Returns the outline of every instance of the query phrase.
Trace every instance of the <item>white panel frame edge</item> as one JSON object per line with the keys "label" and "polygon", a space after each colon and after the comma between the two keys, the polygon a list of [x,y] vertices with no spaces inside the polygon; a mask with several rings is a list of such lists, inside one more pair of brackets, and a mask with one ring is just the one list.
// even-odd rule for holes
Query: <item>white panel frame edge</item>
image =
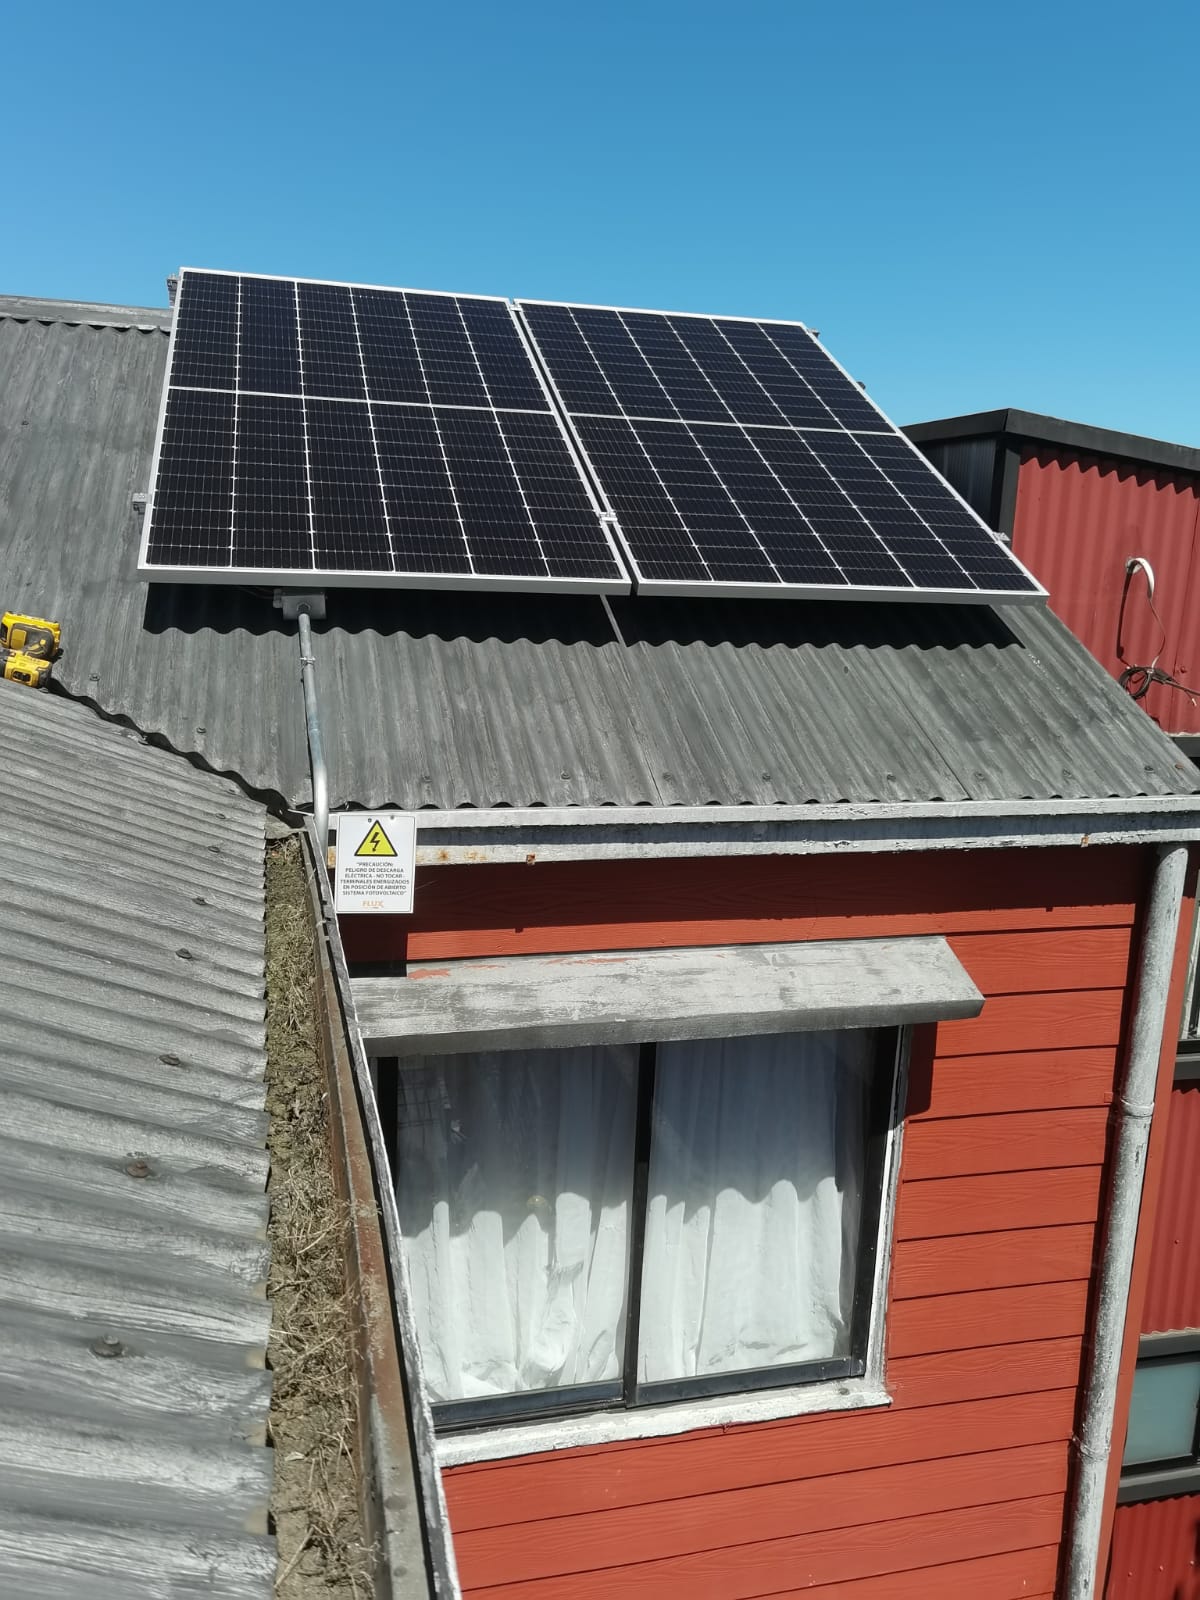
{"label": "white panel frame edge", "polygon": [[888,1293],[911,1048],[911,1027],[898,1029],[884,1165],[865,1374],[857,1377],[613,1411],[563,1417],[528,1423],[506,1423],[445,1436],[437,1440],[438,1465],[442,1468],[560,1450],[675,1436],[709,1428],[769,1421],[804,1415],[887,1407],[892,1401],[885,1382],[884,1361]]}

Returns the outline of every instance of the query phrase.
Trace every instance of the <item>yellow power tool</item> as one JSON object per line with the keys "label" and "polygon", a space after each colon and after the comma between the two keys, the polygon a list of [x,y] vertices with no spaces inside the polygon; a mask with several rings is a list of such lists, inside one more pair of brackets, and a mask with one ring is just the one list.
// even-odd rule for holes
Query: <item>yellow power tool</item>
{"label": "yellow power tool", "polygon": [[5,611],[0,617],[0,647],[44,661],[52,661],[60,652],[61,630],[59,624],[45,619]]}
{"label": "yellow power tool", "polygon": [[52,663],[17,650],[0,647],[0,677],[42,689],[50,681]]}

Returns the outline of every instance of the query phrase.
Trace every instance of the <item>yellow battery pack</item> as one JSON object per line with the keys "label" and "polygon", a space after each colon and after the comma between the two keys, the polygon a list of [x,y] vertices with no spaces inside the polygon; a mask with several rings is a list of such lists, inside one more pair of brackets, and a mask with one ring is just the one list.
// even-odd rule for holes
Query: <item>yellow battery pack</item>
{"label": "yellow battery pack", "polygon": [[48,620],[6,611],[0,618],[0,646],[23,653],[28,656],[49,661],[57,655],[60,647],[61,625]]}
{"label": "yellow battery pack", "polygon": [[0,648],[0,677],[39,688],[45,687],[51,677],[51,665],[49,661],[39,659],[19,651]]}

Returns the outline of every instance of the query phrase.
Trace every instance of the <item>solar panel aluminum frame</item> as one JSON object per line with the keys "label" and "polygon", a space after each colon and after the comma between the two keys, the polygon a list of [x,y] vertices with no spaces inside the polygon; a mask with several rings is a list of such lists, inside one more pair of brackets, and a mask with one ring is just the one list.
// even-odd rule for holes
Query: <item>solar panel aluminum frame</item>
{"label": "solar panel aluminum frame", "polygon": [[[389,588],[629,595],[633,584],[628,576],[612,579],[397,572],[330,568],[202,567],[148,562],[148,552],[153,529],[153,511],[167,408],[172,387],[193,389],[194,385],[172,386],[178,314],[172,320],[137,562],[138,575],[152,581],[199,584],[231,584],[257,588]],[[578,444],[512,301],[503,296],[415,288],[213,268],[181,267],[177,276],[176,311],[182,298],[187,274],[261,280],[457,299],[483,300],[504,306],[547,402],[547,413],[554,421],[601,528],[618,573],[629,567],[624,547],[614,537],[614,517],[598,495],[591,475],[581,458]],[[225,390],[209,392],[258,393],[263,391]]]}
{"label": "solar panel aluminum frame", "polygon": [[[575,451],[591,476],[594,495],[604,508],[607,524],[618,536],[625,563],[633,575],[635,593],[700,598],[726,593],[743,598],[804,598],[819,600],[970,604],[977,605],[1045,604],[1049,592],[919,449],[864,390],[864,397],[879,414],[881,425],[877,430],[851,430],[838,425],[827,431],[849,435],[872,432],[901,440],[926,470],[933,474],[969,516],[992,538],[1033,587],[1022,591],[849,585],[761,584],[727,580],[703,582],[646,579],[621,529],[619,518],[608,500],[603,483],[574,424],[573,417],[543,357],[523,312],[526,305],[615,312],[621,314],[684,317],[706,322],[739,322],[797,327],[809,336],[832,365],[856,388],[861,387],[804,322],[798,320],[690,312],[521,297],[512,303],[552,399],[574,436]],[[613,418],[626,414],[614,409]],[[794,432],[818,431],[793,428]]]}

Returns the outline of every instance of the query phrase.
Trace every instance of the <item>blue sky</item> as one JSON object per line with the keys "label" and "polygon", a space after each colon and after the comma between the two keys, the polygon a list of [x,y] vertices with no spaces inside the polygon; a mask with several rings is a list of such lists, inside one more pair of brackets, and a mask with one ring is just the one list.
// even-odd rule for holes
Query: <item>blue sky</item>
{"label": "blue sky", "polygon": [[267,4],[160,4],[23,7],[8,14],[0,131],[5,157],[0,292],[162,304],[166,273],[186,264],[413,286],[804,319],[898,422],[1011,405],[1200,445],[1200,126],[1195,87],[1200,11],[1193,3],[979,5],[966,0],[809,4],[802,0],[617,0],[613,3]]}

